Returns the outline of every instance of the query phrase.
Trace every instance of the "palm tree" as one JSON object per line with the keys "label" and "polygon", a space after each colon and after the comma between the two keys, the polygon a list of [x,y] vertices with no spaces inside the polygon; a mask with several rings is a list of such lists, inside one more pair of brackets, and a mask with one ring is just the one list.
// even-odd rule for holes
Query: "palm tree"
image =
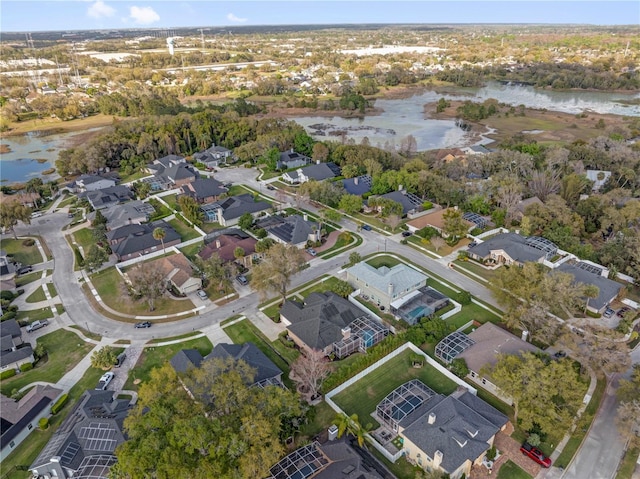
{"label": "palm tree", "polygon": [[350,416],[342,413],[337,416],[335,421],[338,428],[338,437],[342,437],[345,432],[355,437],[360,447],[365,446],[365,441],[368,431],[372,425],[368,424],[364,428],[359,422],[358,415],[354,413]]}
{"label": "palm tree", "polygon": [[586,302],[584,310],[585,315],[589,306],[589,299],[598,297],[600,292],[598,287],[594,285],[588,284],[583,287],[583,293],[586,298]]}
{"label": "palm tree", "polygon": [[154,239],[156,240],[160,240],[162,244],[163,250],[163,252],[165,252],[164,239],[166,235],[166,231],[162,228],[161,227],[157,227],[153,230],[152,234]]}

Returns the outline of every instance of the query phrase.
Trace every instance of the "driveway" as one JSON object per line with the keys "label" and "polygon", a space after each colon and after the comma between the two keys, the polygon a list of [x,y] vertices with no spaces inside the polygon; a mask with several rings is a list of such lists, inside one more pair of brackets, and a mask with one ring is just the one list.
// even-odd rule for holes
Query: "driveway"
{"label": "driveway", "polygon": [[[491,472],[485,465],[477,465],[472,467],[471,479],[488,479],[497,476],[500,468],[503,464],[510,460],[516,464],[533,477],[539,473],[542,467],[521,453],[520,448],[521,444],[517,441],[509,436],[506,432],[500,432],[495,436],[494,444],[501,456],[495,461]],[[507,426],[512,429],[510,424]]]}

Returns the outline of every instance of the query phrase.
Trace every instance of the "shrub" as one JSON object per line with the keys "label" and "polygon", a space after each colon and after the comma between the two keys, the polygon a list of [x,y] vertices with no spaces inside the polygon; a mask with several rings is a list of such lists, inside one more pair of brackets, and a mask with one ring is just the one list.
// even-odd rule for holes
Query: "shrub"
{"label": "shrub", "polygon": [[26,247],[30,247],[34,245],[35,244],[35,240],[31,238],[29,238],[22,241],[22,245]]}
{"label": "shrub", "polygon": [[0,290],[0,299],[8,301],[12,301],[13,300],[15,296],[14,295],[11,291],[6,290],[2,290],[1,292]]}
{"label": "shrub", "polygon": [[535,447],[539,446],[541,442],[540,436],[536,433],[533,433],[528,436],[527,441],[529,444]]}
{"label": "shrub", "polygon": [[84,267],[84,259],[79,249],[79,248],[74,246],[73,248],[74,252],[75,260],[76,264],[80,267]]}
{"label": "shrub", "polygon": [[25,372],[30,370],[33,369],[33,363],[28,362],[30,363],[25,363],[21,365],[20,366],[20,370],[21,372]]}
{"label": "shrub", "polygon": [[596,318],[596,319],[601,317],[602,316],[598,313],[597,313],[587,310],[586,313],[586,315],[592,318]]}
{"label": "shrub", "polygon": [[49,425],[49,419],[46,417],[44,417],[39,420],[39,427],[41,430],[45,430],[48,429]]}
{"label": "shrub", "polygon": [[17,313],[14,311],[8,311],[8,312],[4,314],[0,317],[0,321],[3,321],[15,318]]}
{"label": "shrub", "polygon": [[424,210],[428,210],[432,208],[433,207],[433,203],[429,201],[424,201],[426,202],[423,202],[422,206]]}
{"label": "shrub", "polygon": [[57,400],[51,408],[51,414],[56,414],[60,411],[67,401],[68,399],[68,394],[65,393]]}
{"label": "shrub", "polygon": [[16,370],[14,369],[10,369],[1,373],[0,374],[0,380],[2,380],[7,379],[16,375]]}
{"label": "shrub", "polygon": [[494,445],[488,451],[486,455],[488,460],[493,461],[495,458],[497,454],[497,451]]}
{"label": "shrub", "polygon": [[470,304],[472,299],[471,294],[467,291],[462,291],[454,294],[454,300],[461,304],[462,305],[468,305]]}
{"label": "shrub", "polygon": [[455,358],[451,363],[449,367],[452,373],[461,378],[466,377],[470,371],[468,367],[464,358]]}

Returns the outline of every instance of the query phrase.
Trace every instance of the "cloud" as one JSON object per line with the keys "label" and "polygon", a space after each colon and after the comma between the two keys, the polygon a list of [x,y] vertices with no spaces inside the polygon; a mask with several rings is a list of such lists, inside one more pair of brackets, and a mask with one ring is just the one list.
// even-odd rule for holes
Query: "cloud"
{"label": "cloud", "polygon": [[233,22],[242,23],[246,22],[247,20],[247,18],[242,18],[238,17],[232,13],[230,13],[227,15],[227,19]]}
{"label": "cloud", "polygon": [[152,7],[143,7],[131,6],[130,9],[130,17],[135,24],[143,25],[147,25],[156,22],[160,20],[160,16],[154,11]]}
{"label": "cloud", "polygon": [[91,17],[96,18],[110,17],[115,14],[116,10],[110,6],[105,4],[102,0],[96,0],[87,10],[87,15]]}

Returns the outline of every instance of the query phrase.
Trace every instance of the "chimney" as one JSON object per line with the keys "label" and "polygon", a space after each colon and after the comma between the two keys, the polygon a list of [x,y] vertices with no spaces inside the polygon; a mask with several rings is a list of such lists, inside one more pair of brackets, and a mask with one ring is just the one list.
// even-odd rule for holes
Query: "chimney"
{"label": "chimney", "polygon": [[221,243],[219,239],[216,239],[216,249],[220,249],[221,247]]}
{"label": "chimney", "polygon": [[290,153],[294,153],[294,148],[291,148]]}
{"label": "chimney", "polygon": [[388,286],[388,294],[391,299],[393,297],[393,293],[394,289],[393,283],[389,283]]}
{"label": "chimney", "polygon": [[439,468],[442,462],[443,458],[443,454],[440,450],[436,450],[434,454],[433,465],[434,468],[437,469]]}
{"label": "chimney", "polygon": [[429,413],[428,419],[428,423],[429,425],[433,425],[435,423],[436,417],[435,413]]}
{"label": "chimney", "polygon": [[341,329],[342,337],[342,339],[348,339],[350,336],[351,331],[350,327],[346,327]]}
{"label": "chimney", "polygon": [[338,427],[335,425],[331,425],[328,430],[328,440],[331,441],[335,440],[337,438],[338,434]]}
{"label": "chimney", "polygon": [[355,177],[354,180],[354,185],[358,185],[359,183],[359,177]]}

